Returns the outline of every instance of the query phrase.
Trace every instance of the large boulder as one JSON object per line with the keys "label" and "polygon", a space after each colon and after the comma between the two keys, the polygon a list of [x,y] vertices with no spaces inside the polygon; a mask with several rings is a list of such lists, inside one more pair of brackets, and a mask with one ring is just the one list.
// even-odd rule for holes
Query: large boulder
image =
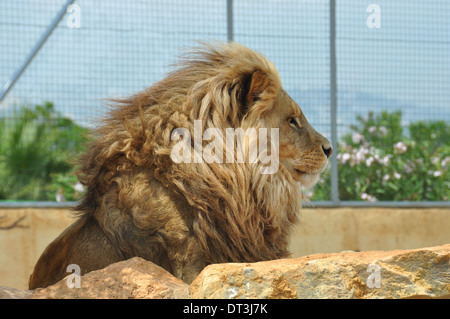
{"label": "large boulder", "polygon": [[254,263],[238,263],[216,264],[210,265],[203,270],[190,286],[190,298],[334,298],[441,298],[450,297],[450,245],[436,247],[412,250],[352,252],[329,254],[321,254],[292,259],[285,259]]}
{"label": "large boulder", "polygon": [[100,298],[104,299],[166,299],[189,298],[189,286],[173,276],[169,272],[158,266],[141,258],[135,257],[130,259],[109,265],[103,269],[87,273],[79,279],[80,287],[72,287],[76,282],[71,275],[53,285],[46,288],[39,288],[34,291],[32,298],[54,298],[61,299],[65,298],[86,299]]}

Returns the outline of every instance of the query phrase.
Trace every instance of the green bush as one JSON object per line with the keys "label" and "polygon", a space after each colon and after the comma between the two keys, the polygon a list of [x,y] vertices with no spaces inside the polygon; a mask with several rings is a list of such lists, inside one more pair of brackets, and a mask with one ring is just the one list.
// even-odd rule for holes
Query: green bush
{"label": "green bush", "polygon": [[[358,125],[351,127],[352,133],[345,135],[339,145],[337,154],[339,182],[339,196],[341,200],[392,201],[447,201],[450,197],[450,185],[448,169],[450,162],[450,125],[444,121],[428,122],[415,122],[410,124],[407,132],[404,132],[401,123],[401,112],[394,112],[390,113],[385,111],[379,114],[369,113],[367,118],[357,117]],[[312,200],[330,200],[330,176],[329,171],[324,176],[320,184],[316,186]]]}
{"label": "green bush", "polygon": [[0,199],[15,200],[29,200],[38,201],[49,200],[53,201],[59,196],[63,194],[66,200],[73,200],[78,199],[81,188],[77,184],[75,175],[73,174],[74,166],[72,162],[75,156],[81,151],[87,139],[88,130],[76,124],[70,119],[63,116],[55,110],[52,103],[47,102],[43,105],[39,105],[32,107],[22,107],[15,110],[13,119],[0,119],[0,135],[1,139],[0,150]]}

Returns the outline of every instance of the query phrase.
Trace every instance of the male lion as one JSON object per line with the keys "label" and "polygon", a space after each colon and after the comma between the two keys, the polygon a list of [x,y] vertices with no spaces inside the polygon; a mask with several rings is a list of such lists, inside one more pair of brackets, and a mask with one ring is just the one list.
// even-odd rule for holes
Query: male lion
{"label": "male lion", "polygon": [[[69,264],[78,264],[83,274],[135,256],[154,262],[189,284],[207,264],[233,262],[253,262],[288,257],[287,248],[292,227],[297,221],[302,199],[301,186],[310,186],[314,184],[325,167],[331,152],[331,143],[310,126],[299,107],[282,88],[280,77],[274,65],[261,55],[237,43],[206,45],[194,51],[175,71],[153,86],[129,98],[115,101],[116,106],[105,121],[94,133],[95,138],[87,153],[81,157],[80,181],[87,187],[86,195],[77,208],[79,219],[50,244],[39,259],[30,278],[30,289],[51,285],[67,275],[66,269]],[[203,130],[214,128],[225,132],[227,128],[277,128],[279,133],[279,167],[272,174],[264,174],[262,170],[265,164],[260,161],[198,162],[174,162],[171,156],[172,150],[177,141],[172,134],[176,128],[185,128],[194,136],[194,120],[201,120]],[[195,156],[199,146],[188,143]],[[245,136],[244,144],[249,148],[249,136]],[[268,137],[269,143],[277,143],[272,137]],[[207,145],[205,138],[200,146]]]}

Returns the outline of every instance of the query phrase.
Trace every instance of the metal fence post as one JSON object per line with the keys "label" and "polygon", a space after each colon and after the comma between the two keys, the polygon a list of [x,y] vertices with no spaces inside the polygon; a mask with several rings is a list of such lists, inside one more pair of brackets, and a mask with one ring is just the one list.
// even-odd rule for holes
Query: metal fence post
{"label": "metal fence post", "polygon": [[336,49],[336,0],[330,0],[329,7],[329,12],[330,18],[329,23],[330,53],[330,92],[331,124],[331,139],[333,150],[334,150],[331,157],[331,197],[332,203],[336,206],[338,206],[340,202],[339,196],[338,173],[337,157],[336,157],[338,149],[337,132],[337,94]]}
{"label": "metal fence post", "polygon": [[228,42],[232,42],[234,37],[233,30],[233,0],[227,0],[227,40]]}

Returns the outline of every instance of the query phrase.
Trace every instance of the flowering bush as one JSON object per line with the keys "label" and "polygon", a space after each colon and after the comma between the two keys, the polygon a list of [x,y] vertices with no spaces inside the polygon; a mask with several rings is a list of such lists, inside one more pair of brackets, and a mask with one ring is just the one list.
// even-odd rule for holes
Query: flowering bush
{"label": "flowering bush", "polygon": [[[410,124],[407,132],[403,132],[401,121],[401,112],[390,113],[385,111],[379,114],[369,113],[366,118],[360,117],[356,118],[359,124],[351,127],[352,132],[344,136],[339,146],[337,155],[339,183],[339,196],[341,200],[388,201],[400,201],[404,200],[415,201],[425,200],[436,201],[445,201],[450,199],[450,185],[448,169],[450,162],[450,125],[443,121],[431,122],[415,122]],[[311,200],[330,200],[330,174],[326,173],[317,187]]]}

